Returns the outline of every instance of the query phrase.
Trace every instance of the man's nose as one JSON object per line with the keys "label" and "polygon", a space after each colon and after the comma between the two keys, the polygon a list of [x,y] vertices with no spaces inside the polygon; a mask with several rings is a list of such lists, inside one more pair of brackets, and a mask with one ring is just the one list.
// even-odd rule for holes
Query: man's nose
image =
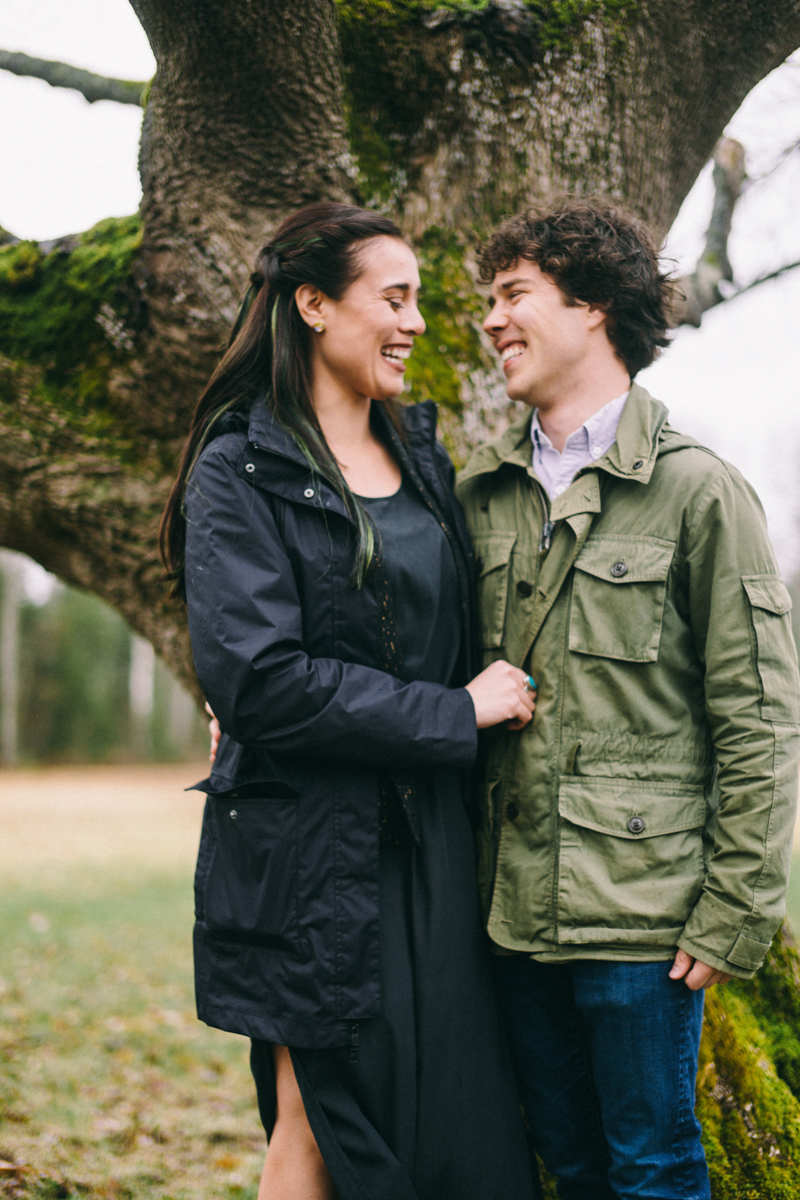
{"label": "man's nose", "polygon": [[507,318],[496,305],[488,314],[483,324],[483,329],[490,337],[493,333],[501,330],[507,322]]}

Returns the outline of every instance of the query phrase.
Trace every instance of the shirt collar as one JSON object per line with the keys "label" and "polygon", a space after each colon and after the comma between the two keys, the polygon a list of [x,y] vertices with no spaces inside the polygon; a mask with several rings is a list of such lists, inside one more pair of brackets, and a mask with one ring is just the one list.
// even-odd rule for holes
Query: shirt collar
{"label": "shirt collar", "polygon": [[[606,404],[586,420],[579,429],[570,434],[565,443],[565,449],[580,441],[589,446],[592,458],[596,459],[604,455],[615,441],[618,424],[629,393],[628,390]],[[538,409],[534,409],[531,426],[531,440],[541,449],[553,449],[552,443],[542,429],[539,422]]]}

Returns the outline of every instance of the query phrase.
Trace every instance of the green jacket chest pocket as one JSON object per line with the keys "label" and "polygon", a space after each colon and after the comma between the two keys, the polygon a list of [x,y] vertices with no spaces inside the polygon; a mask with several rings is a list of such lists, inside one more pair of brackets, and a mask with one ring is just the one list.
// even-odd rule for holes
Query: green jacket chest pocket
{"label": "green jacket chest pocket", "polygon": [[800,719],[796,670],[791,670],[791,666],[798,660],[792,632],[790,614],[792,602],[787,588],[778,576],[756,575],[742,577],[742,583],[748,598],[757,647],[756,665],[762,691],[761,708],[762,719],[780,723],[795,723]]}
{"label": "green jacket chest pocket", "polygon": [[666,582],[676,543],[658,538],[629,535],[589,538],[575,561],[570,609],[569,648],[573,652],[633,662],[652,662],[657,661],[666,592]]}
{"label": "green jacket chest pocket", "polygon": [[484,650],[499,648],[503,643],[503,637],[508,593],[511,556],[518,534],[512,531],[472,535],[473,545],[477,563],[481,643]]}

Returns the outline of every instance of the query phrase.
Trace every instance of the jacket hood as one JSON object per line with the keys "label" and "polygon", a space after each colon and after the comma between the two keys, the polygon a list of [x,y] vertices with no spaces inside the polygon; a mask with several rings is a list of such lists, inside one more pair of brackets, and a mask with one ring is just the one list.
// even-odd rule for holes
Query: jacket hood
{"label": "jacket hood", "polygon": [[[259,398],[251,409],[248,428],[248,441],[256,448],[277,454],[295,463],[307,472],[308,463],[294,439],[275,417],[268,407],[264,398]],[[429,441],[435,432],[437,421],[437,406],[431,400],[401,407],[402,420],[410,441],[416,442],[420,440]],[[383,404],[373,400],[372,409],[380,421],[388,423]]]}
{"label": "jacket hood", "polygon": [[[668,411],[665,405],[654,398],[640,385],[633,383],[621,416],[614,445],[597,463],[596,467],[616,476],[648,484],[658,455],[697,442],[676,433],[667,425]],[[495,472],[504,462],[528,468],[531,463],[532,449],[530,431],[533,412],[529,410],[498,439],[479,448],[460,474],[459,481],[463,482],[475,476]]]}

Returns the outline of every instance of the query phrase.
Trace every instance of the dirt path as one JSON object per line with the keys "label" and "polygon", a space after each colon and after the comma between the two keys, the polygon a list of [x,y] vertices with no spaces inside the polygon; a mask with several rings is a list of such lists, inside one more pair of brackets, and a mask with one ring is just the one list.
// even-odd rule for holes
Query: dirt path
{"label": "dirt path", "polygon": [[0,771],[0,868],[19,868],[36,863],[81,861],[111,864],[117,859],[161,866],[190,866],[197,850],[204,795],[182,790],[208,774],[208,761],[176,765],[55,767],[43,769]]}

